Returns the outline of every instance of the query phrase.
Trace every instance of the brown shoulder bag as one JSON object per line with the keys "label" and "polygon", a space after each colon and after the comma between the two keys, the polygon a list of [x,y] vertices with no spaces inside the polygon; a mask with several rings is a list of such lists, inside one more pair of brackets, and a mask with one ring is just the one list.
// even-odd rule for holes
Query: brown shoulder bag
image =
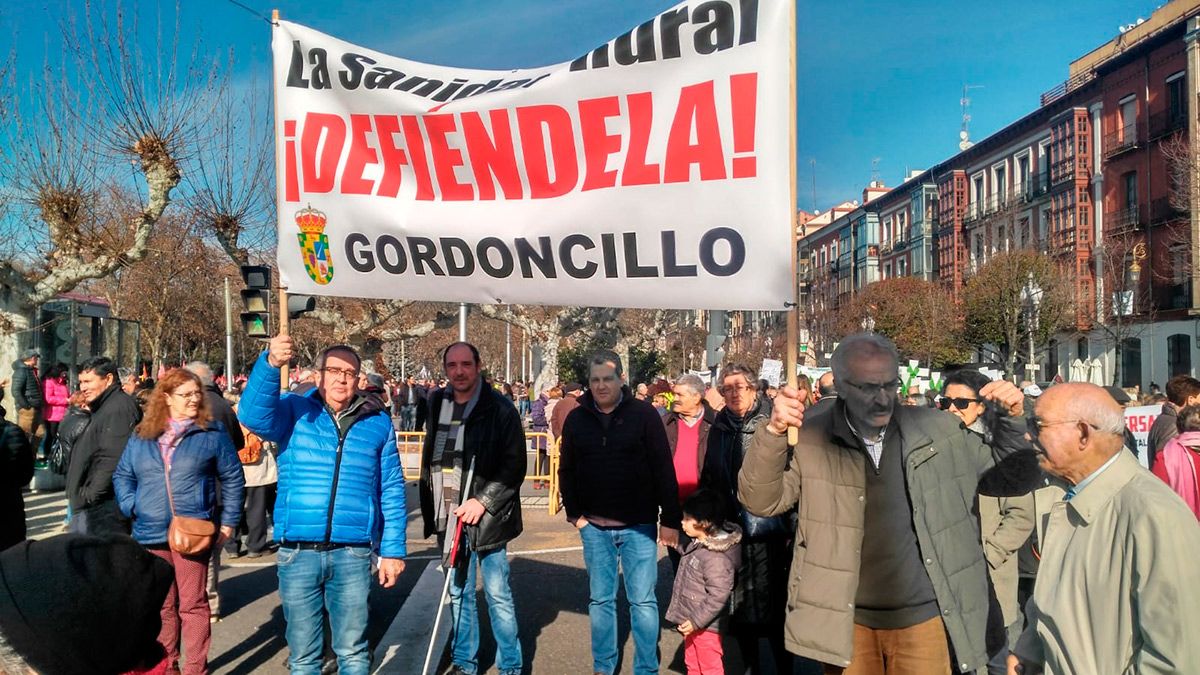
{"label": "brown shoulder bag", "polygon": [[167,492],[172,515],[168,530],[168,544],[170,549],[182,555],[196,556],[206,554],[214,543],[217,531],[215,523],[209,520],[176,515],[171,492],[169,473],[170,469],[169,465],[164,465],[164,473],[166,480]]}

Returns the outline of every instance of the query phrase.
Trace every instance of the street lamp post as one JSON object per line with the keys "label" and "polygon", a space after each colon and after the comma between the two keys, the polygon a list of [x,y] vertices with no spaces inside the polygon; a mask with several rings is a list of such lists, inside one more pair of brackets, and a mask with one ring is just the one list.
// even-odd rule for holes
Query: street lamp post
{"label": "street lamp post", "polygon": [[1036,382],[1040,368],[1036,362],[1036,354],[1035,335],[1038,323],[1038,310],[1044,291],[1035,282],[1031,273],[1021,293],[1026,316],[1028,339],[1028,360],[1025,367],[1028,379]]}

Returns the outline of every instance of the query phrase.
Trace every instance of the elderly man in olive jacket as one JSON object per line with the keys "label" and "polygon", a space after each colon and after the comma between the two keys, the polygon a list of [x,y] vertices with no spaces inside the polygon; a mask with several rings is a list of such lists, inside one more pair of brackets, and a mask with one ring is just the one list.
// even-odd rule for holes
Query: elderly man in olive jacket
{"label": "elderly man in olive jacket", "polygon": [[[960,425],[957,418],[933,409],[898,406],[898,356],[891,342],[876,334],[859,334],[843,340],[834,354],[832,367],[840,395],[835,406],[805,417],[795,388],[783,388],[774,403],[771,420],[756,432],[739,474],[739,496],[747,509],[759,516],[779,515],[799,503],[799,520],[788,592],[785,642],[790,651],[825,663],[827,674],[859,674],[973,672],[987,663],[985,637],[988,612],[987,566],[972,508],[977,491],[998,495],[1027,493],[1038,476],[1037,462],[1025,436],[1022,393],[1012,384],[998,380],[978,392],[998,410],[992,448]],[[789,427],[797,427],[799,439],[789,462],[787,437]]]}

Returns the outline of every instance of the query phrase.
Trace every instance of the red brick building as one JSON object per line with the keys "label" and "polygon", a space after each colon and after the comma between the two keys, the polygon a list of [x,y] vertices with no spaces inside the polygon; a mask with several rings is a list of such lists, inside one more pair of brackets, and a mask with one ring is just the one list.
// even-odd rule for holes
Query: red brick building
{"label": "red brick building", "polygon": [[1070,280],[1076,307],[1074,331],[1059,336],[1039,358],[1042,378],[1071,377],[1075,360],[1099,370],[1090,374],[1093,379],[1145,387],[1177,373],[1197,373],[1200,302],[1195,277],[1200,204],[1186,198],[1200,170],[1194,161],[1172,161],[1169,157],[1188,157],[1189,140],[1200,137],[1197,106],[1200,78],[1200,0],[1175,0],[1156,10],[1152,16],[1069,65],[1068,80],[1041,96],[1039,108],[928,171],[910,174],[902,185],[871,198],[800,239],[802,324],[808,329],[801,342],[824,348],[831,344],[828,317],[858,289],[878,279],[909,275],[938,280],[957,298],[969,277],[999,251],[1028,247],[1054,257]]}

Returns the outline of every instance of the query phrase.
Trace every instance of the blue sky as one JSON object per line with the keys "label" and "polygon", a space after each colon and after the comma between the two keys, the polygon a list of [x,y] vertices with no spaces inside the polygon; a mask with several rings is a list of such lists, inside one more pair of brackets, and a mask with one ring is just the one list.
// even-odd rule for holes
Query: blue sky
{"label": "blue sky", "polygon": [[[798,2],[798,192],[800,208],[812,208],[812,159],[816,162],[816,206],[823,210],[834,202],[858,197],[878,157],[878,177],[889,185],[898,184],[907,168],[925,168],[955,153],[961,117],[959,101],[964,83],[983,87],[972,91],[972,137],[977,141],[1036,108],[1039,94],[1065,79],[1069,62],[1115,36],[1119,25],[1148,15],[1161,0],[992,1],[966,0],[821,0]],[[276,3],[283,17],[361,45],[414,60],[462,67],[505,68],[545,65],[569,60],[675,4],[672,0],[406,0],[387,2],[378,0],[286,1]],[[266,83],[269,73],[269,25],[226,0],[180,0],[182,30],[218,54],[234,53],[237,81]],[[83,2],[17,0],[0,8],[0,34],[15,35],[18,79],[38,78],[48,56],[58,53],[58,18],[80,11]],[[121,5],[146,26],[174,22],[173,4],[165,0],[126,0]],[[259,0],[239,1],[269,16],[273,4]],[[97,4],[112,6],[114,0],[96,0]]]}

